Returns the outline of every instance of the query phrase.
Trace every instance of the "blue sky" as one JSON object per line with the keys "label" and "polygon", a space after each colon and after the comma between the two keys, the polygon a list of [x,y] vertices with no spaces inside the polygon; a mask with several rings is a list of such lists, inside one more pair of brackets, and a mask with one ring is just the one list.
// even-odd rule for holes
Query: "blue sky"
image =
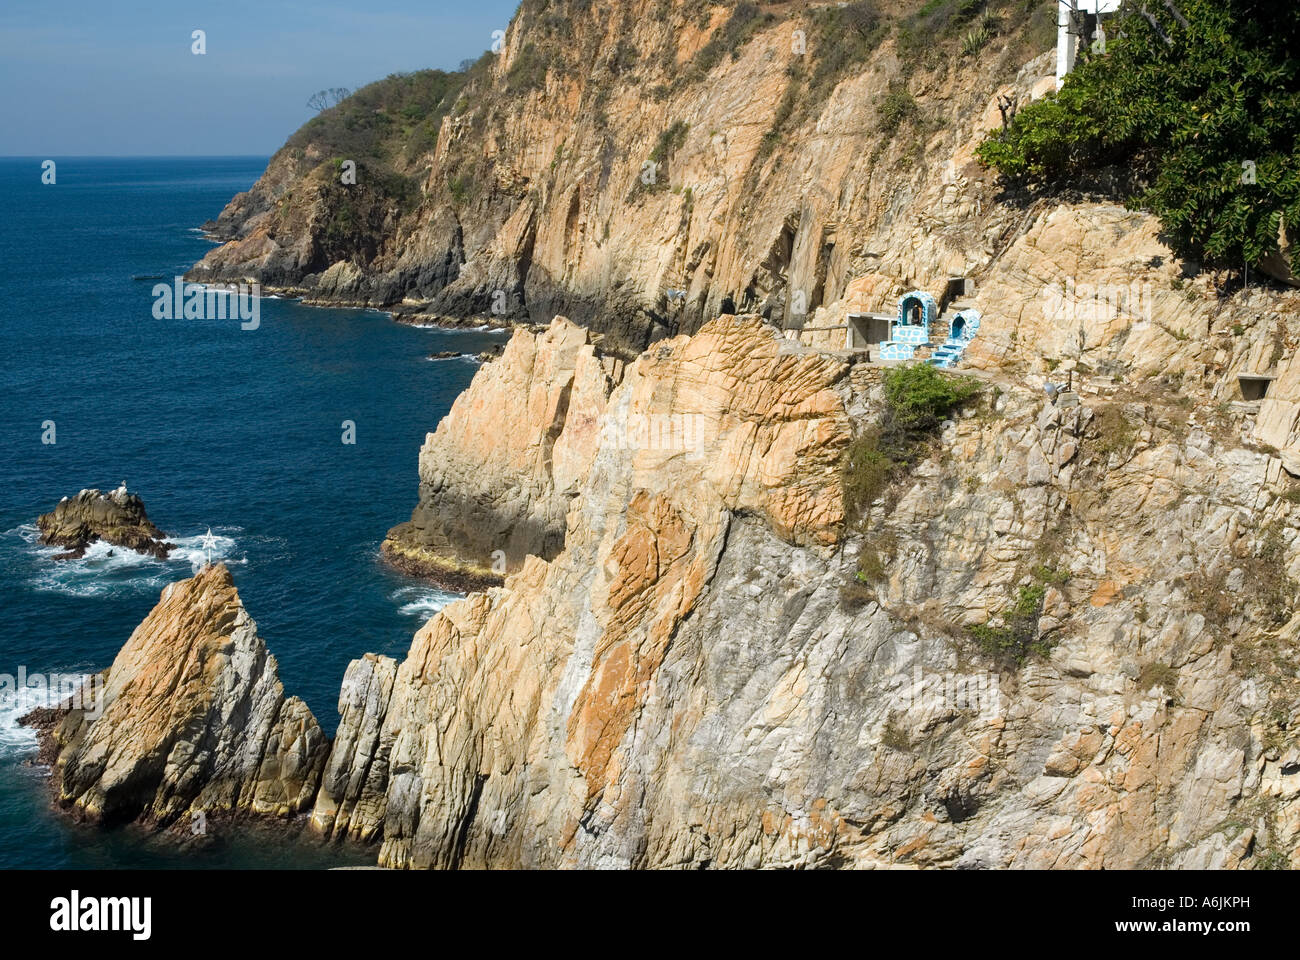
{"label": "blue sky", "polygon": [[[270,155],[312,112],[304,105],[312,92],[329,86],[355,88],[394,72],[436,67],[453,70],[463,59],[476,58],[492,44],[492,30],[506,28],[519,0],[325,0],[321,2],[273,0],[197,3],[190,0],[41,0],[35,3],[5,2],[0,11],[0,156],[141,155]],[[206,30],[207,54],[198,57],[190,52],[194,29]]]}

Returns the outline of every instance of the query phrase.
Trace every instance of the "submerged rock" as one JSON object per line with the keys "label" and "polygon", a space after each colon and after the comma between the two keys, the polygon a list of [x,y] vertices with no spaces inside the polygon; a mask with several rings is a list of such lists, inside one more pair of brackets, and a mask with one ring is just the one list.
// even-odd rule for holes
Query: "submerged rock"
{"label": "submerged rock", "polygon": [[97,489],[83,489],[75,497],[62,499],[54,510],[39,517],[37,523],[43,544],[68,547],[68,552],[58,555],[57,559],[71,559],[81,557],[92,543],[99,540],[164,560],[173,547],[165,541],[166,534],[148,520],[143,502],[138,495],[127,492],[124,482],[118,489],[106,494]]}
{"label": "submerged rock", "polygon": [[59,802],[91,820],[109,822],[137,820],[162,826],[194,813],[286,815],[310,809],[328,750],[328,741],[304,701],[284,696],[276,664],[243,606],[225,565],[204,567],[195,577],[169,585],[153,610],[136,629],[108,669],[99,703],[65,711],[56,725],[47,717],[32,717],[53,748],[55,788]]}

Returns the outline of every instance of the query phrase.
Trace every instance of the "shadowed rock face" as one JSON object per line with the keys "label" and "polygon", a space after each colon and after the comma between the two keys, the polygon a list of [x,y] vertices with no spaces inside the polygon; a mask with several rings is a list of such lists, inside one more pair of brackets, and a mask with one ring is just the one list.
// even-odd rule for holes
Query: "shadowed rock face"
{"label": "shadowed rock face", "polygon": [[69,547],[69,551],[59,559],[80,557],[93,542],[99,540],[162,559],[166,558],[172,547],[164,541],[166,534],[149,521],[141,498],[135,494],[127,493],[124,486],[106,495],[97,489],[82,490],[73,498],[64,498],[54,510],[39,517],[37,523],[43,544]]}
{"label": "shadowed rock face", "polygon": [[239,598],[225,565],[204,567],[195,577],[168,586],[157,605],[137,628],[107,671],[98,718],[83,709],[68,712],[52,733],[58,751],[54,774],[59,800],[90,819],[111,822],[139,819],[163,826],[192,812],[286,815],[311,808],[329,743],[303,700],[284,696],[276,665]]}

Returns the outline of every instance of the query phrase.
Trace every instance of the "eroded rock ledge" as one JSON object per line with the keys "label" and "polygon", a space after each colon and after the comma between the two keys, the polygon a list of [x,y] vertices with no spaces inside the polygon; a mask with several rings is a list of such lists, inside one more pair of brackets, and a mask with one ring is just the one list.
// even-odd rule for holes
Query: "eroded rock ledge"
{"label": "eroded rock ledge", "polygon": [[62,499],[54,510],[39,517],[37,523],[43,544],[67,547],[69,552],[59,555],[60,559],[81,557],[92,543],[99,540],[164,560],[173,547],[165,541],[166,534],[148,520],[143,502],[139,496],[128,492],[124,484],[107,495],[96,489],[83,489],[75,497]]}
{"label": "eroded rock ledge", "polygon": [[473,590],[501,584],[504,574],[518,569],[529,554],[552,560],[564,543],[566,515],[597,447],[596,425],[623,370],[622,361],[599,355],[591,332],[558,316],[542,335],[518,329],[499,358],[483,368],[421,448],[419,459],[419,500],[410,521],[392,528],[382,547],[385,557],[405,572],[433,580],[453,590]]}

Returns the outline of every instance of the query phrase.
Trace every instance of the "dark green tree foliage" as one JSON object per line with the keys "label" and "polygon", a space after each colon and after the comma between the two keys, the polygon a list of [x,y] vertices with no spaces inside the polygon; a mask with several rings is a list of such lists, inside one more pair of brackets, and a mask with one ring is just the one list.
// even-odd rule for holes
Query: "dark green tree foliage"
{"label": "dark green tree foliage", "polygon": [[[990,136],[979,148],[979,158],[1013,182],[1052,189],[1106,167],[1127,168],[1132,174],[1125,201],[1158,215],[1176,252],[1213,267],[1253,263],[1277,249],[1280,223],[1293,232],[1300,224],[1300,18],[1293,4],[1267,0],[1153,0],[1144,6],[1126,3],[1119,18],[1108,23],[1106,49],[1079,64],[1059,92],[1019,110],[1006,130]],[[1292,268],[1300,271],[1300,247],[1292,253]]]}
{"label": "dark green tree foliage", "polygon": [[889,370],[884,378],[886,406],[882,422],[886,438],[903,459],[901,451],[910,449],[935,433],[955,408],[967,402],[979,389],[978,381],[944,374],[931,365],[920,363]]}

